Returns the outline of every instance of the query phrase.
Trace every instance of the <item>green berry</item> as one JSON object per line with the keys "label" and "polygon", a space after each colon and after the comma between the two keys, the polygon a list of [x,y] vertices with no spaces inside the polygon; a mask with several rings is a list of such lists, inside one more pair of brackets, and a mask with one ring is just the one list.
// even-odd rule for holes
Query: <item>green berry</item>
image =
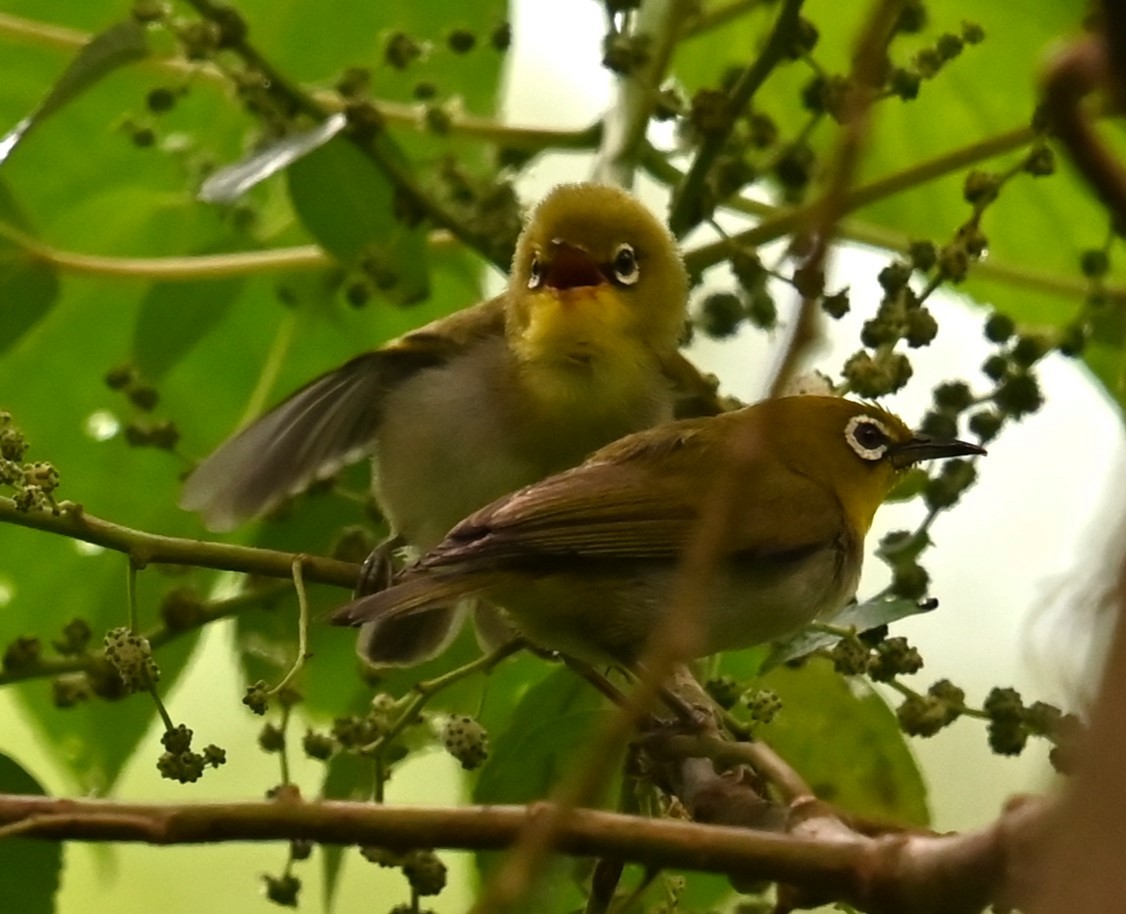
{"label": "green berry", "polygon": [[272,723],[267,723],[263,727],[258,736],[258,744],[263,751],[271,753],[283,751],[286,744],[285,732]]}
{"label": "green berry", "polygon": [[894,261],[883,268],[877,276],[878,282],[889,297],[893,296],[906,286],[912,274],[912,265],[902,261]]}
{"label": "green berry", "polygon": [[932,437],[946,439],[957,437],[957,421],[946,413],[930,411],[924,417],[919,430]]}
{"label": "green berry", "polygon": [[1016,373],[1005,379],[994,393],[994,402],[1001,411],[1016,418],[1038,410],[1043,403],[1043,398],[1037,381],[1030,373]]}
{"label": "green berry", "polygon": [[924,567],[914,562],[904,562],[896,565],[891,586],[892,591],[898,596],[906,599],[917,600],[925,596],[930,582],[929,575]]}
{"label": "green berry", "polygon": [[445,720],[440,733],[440,740],[447,751],[459,761],[464,769],[471,770],[480,766],[488,758],[488,735],[484,727],[473,718],[466,715],[453,715]]}
{"label": "green berry", "polygon": [[873,680],[887,682],[900,675],[908,675],[918,672],[923,666],[923,660],[917,649],[912,646],[902,637],[884,639],[875,647],[875,655],[869,664],[868,674]]}
{"label": "green berry", "polygon": [[161,737],[161,743],[167,751],[176,754],[184,753],[190,751],[193,734],[192,730],[182,724],[170,730],[166,730]]}
{"label": "green berry", "polygon": [[705,683],[705,689],[711,698],[724,710],[730,710],[738,701],[742,693],[741,684],[732,677],[727,675],[716,678],[710,679]]}
{"label": "green berry", "polygon": [[1089,249],[1082,252],[1080,259],[1080,267],[1085,277],[1092,278],[1099,278],[1105,275],[1109,269],[1109,259],[1105,250]]}
{"label": "green berry", "polygon": [[729,292],[715,292],[705,297],[701,305],[701,312],[697,322],[701,328],[708,336],[718,339],[731,336],[736,332],[747,314],[742,299],[736,294]]}
{"label": "green berry", "polygon": [[973,414],[970,418],[968,425],[970,431],[977,436],[982,443],[993,440],[999,432],[1004,420],[1003,416],[991,410],[983,410]]}
{"label": "green berry", "polygon": [[1031,367],[1050,350],[1051,344],[1047,339],[1041,336],[1024,335],[1019,337],[1012,349],[1011,356],[1014,363],[1025,368]]}
{"label": "green berry", "polygon": [[447,871],[445,866],[432,850],[414,850],[407,854],[402,865],[402,871],[407,878],[413,891],[421,896],[438,895],[446,885]]}
{"label": "green berry", "polygon": [[267,875],[262,875],[268,900],[280,906],[297,908],[298,898],[301,886],[300,880],[294,875],[288,873],[278,877]]}
{"label": "green berry", "polygon": [[951,33],[943,33],[936,41],[935,48],[941,58],[945,62],[953,59],[960,55],[964,47],[964,42],[962,38]]}
{"label": "green berry", "polygon": [[938,331],[938,323],[929,310],[924,307],[910,311],[907,317],[907,332],[905,337],[908,344],[911,348],[919,348],[932,342]]}
{"label": "green berry", "polygon": [[744,698],[744,702],[749,710],[753,721],[765,724],[770,723],[781,710],[783,706],[781,699],[774,690],[764,689],[759,689],[750,693]]}
{"label": "green berry", "polygon": [[390,35],[384,50],[384,59],[392,67],[399,70],[404,70],[422,54],[422,47],[413,39],[401,31]]}
{"label": "green berry", "polygon": [[1043,145],[1037,147],[1030,152],[1023,165],[1024,171],[1035,177],[1049,176],[1055,172],[1056,168],[1054,153],[1050,147]]}
{"label": "green berry", "polygon": [[842,638],[833,645],[830,654],[835,670],[842,675],[858,675],[867,672],[870,656],[870,652],[865,646],[847,638]]}
{"label": "green berry", "polygon": [[844,316],[850,310],[850,306],[848,290],[846,289],[824,297],[821,301],[821,306],[824,312],[834,319],[838,319]]}
{"label": "green berry", "polygon": [[964,183],[963,194],[966,201],[978,207],[984,206],[996,199],[1000,188],[1000,178],[995,174],[973,169],[967,176]]}
{"label": "green berry", "polygon": [[160,670],[153,657],[148,640],[125,627],[120,627],[109,630],[104,639],[104,653],[106,658],[118,673],[128,690],[134,692],[147,689],[160,679]]}
{"label": "green berry", "polygon": [[986,321],[984,327],[985,338],[994,343],[1004,343],[1015,333],[1015,323],[1011,317],[1000,312],[993,312]]}
{"label": "green berry", "polygon": [[974,398],[969,385],[962,381],[942,383],[934,388],[933,396],[936,406],[945,411],[955,414],[960,413],[971,405]]}
{"label": "green berry", "polygon": [[982,370],[984,374],[992,380],[999,381],[1007,375],[1009,366],[1009,361],[1004,355],[996,354],[987,358],[982,365]]}
{"label": "green berry", "polygon": [[476,36],[468,30],[464,29],[456,29],[450,33],[447,39],[448,46],[454,53],[463,54],[468,52],[474,48],[476,44]]}
{"label": "green berry", "polygon": [[305,754],[310,758],[325,762],[332,756],[335,746],[333,739],[329,736],[308,728],[303,739],[302,744]]}

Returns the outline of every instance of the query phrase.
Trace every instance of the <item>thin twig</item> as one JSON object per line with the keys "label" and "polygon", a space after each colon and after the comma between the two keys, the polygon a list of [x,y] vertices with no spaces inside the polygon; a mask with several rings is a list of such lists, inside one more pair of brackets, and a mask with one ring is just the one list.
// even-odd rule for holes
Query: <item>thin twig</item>
{"label": "thin twig", "polygon": [[737,117],[751,102],[756,92],[785,56],[792,44],[796,31],[803,0],[786,0],[760,54],[745,70],[730,91],[726,106],[728,125],[727,130],[710,133],[703,138],[683,182],[674,195],[669,214],[669,227],[678,238],[695,226],[706,213],[701,207],[707,178],[713,164],[726,143]]}
{"label": "thin twig", "polygon": [[[879,0],[873,6],[858,42],[842,119],[843,128],[833,159],[827,187],[812,211],[805,232],[812,240],[812,249],[803,262],[802,269],[813,275],[824,274],[837,223],[846,210],[849,189],[860,161],[861,152],[866,136],[870,110],[882,77],[881,66],[904,0]],[[769,387],[769,396],[778,397],[788,388],[807,351],[817,341],[820,316],[816,295],[803,295],[797,319]]]}
{"label": "thin twig", "polygon": [[[995,156],[1027,145],[1037,136],[1031,127],[1021,127],[960,147],[847,192],[839,202],[840,216]],[[685,260],[690,272],[696,274],[730,256],[732,245],[757,246],[792,233],[807,223],[821,202],[816,200],[793,208],[779,209],[753,227],[732,237],[703,245],[686,253]]]}
{"label": "thin twig", "polygon": [[308,649],[309,605],[303,577],[303,564],[306,559],[305,555],[296,555],[291,564],[291,572],[298,605],[298,644],[295,660],[286,674],[267,694],[271,696],[280,694],[301,670],[310,655]]}

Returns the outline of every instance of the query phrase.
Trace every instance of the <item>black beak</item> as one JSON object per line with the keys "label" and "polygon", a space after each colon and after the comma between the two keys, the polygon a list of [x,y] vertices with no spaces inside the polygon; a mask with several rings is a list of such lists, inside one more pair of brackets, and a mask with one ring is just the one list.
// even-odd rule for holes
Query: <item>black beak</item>
{"label": "black beak", "polygon": [[917,433],[909,441],[889,447],[889,455],[894,467],[903,468],[924,460],[967,456],[986,455],[986,450],[979,445],[955,439],[943,439]]}
{"label": "black beak", "polygon": [[598,264],[586,250],[556,238],[550,243],[544,283],[548,288],[563,289],[597,286],[607,281]]}

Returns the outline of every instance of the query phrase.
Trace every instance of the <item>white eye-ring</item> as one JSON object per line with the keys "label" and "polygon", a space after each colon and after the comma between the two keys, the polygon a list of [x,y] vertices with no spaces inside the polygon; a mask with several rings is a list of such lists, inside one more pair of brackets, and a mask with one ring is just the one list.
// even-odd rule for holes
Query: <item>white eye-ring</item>
{"label": "white eye-ring", "polygon": [[640,277],[640,268],[634,248],[627,243],[622,243],[615,250],[611,263],[614,280],[619,284],[625,286],[631,286],[637,283]]}
{"label": "white eye-ring", "polygon": [[544,277],[543,265],[538,255],[534,255],[529,266],[529,276],[527,284],[527,288],[533,290],[537,289],[542,285]]}
{"label": "white eye-ring", "polygon": [[860,415],[851,418],[845,427],[845,439],[854,452],[864,460],[877,461],[884,457],[892,440],[889,430],[882,422],[870,416]]}

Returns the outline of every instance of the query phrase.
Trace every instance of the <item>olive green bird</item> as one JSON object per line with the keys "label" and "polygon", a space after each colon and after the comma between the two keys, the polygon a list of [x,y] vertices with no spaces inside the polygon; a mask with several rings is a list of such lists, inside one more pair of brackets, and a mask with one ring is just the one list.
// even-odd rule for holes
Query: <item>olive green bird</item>
{"label": "olive green bird", "polygon": [[[671,234],[640,202],[623,190],[593,183],[558,186],[536,207],[519,238],[506,288],[499,296],[418,329],[317,378],[224,443],[195,469],[182,490],[181,507],[200,512],[211,529],[227,530],[363,457],[373,458],[373,491],[396,536],[369,560],[370,579],[384,573],[392,545],[405,543],[424,553],[438,544],[455,523],[493,499],[578,463],[605,443],[671,418],[678,398],[697,396],[693,409],[712,409],[707,386],[677,351],[686,311],[687,275]],[[428,614],[370,625],[361,636],[360,653],[379,664],[411,664],[437,653],[455,632],[461,608],[436,606]],[[482,610],[477,620],[495,639],[504,635]]]}
{"label": "olive green bird", "polygon": [[978,445],[914,434],[899,418],[875,406],[832,397],[798,396],[766,401],[714,417],[674,421],[611,443],[579,466],[500,498],[462,521],[387,590],[355,600],[334,613],[333,622],[354,625],[405,617],[467,597],[486,598],[503,607],[514,627],[534,644],[591,662],[633,664],[669,604],[683,550],[698,529],[711,495],[710,482],[728,466],[737,474],[729,493],[732,523],[718,559],[718,571],[701,605],[708,607],[700,655],[746,647],[782,636],[842,607],[858,587],[866,536],[876,511],[903,469],[921,460],[985,453]]}

